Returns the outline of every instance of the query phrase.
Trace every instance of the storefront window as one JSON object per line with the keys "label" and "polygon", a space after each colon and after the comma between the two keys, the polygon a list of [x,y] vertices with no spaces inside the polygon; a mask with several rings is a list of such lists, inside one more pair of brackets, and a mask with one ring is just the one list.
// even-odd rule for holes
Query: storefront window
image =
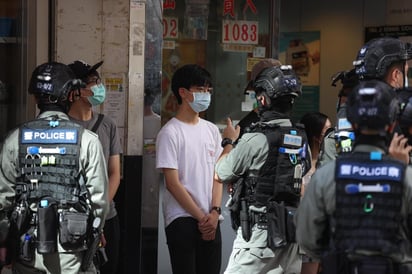
{"label": "storefront window", "polygon": [[35,54],[29,54],[29,51],[34,50],[28,47],[28,26],[30,6],[27,0],[13,1],[0,0],[0,65],[0,103],[0,115],[1,119],[0,128],[0,143],[3,141],[9,130],[28,119],[27,98],[28,59],[30,55],[35,58]]}
{"label": "storefront window", "polygon": [[249,0],[245,1],[225,0],[220,1],[206,0],[194,0],[178,1],[168,0],[163,3],[163,27],[164,25],[162,92],[162,122],[164,123],[174,115],[177,107],[177,103],[170,89],[171,78],[175,70],[184,64],[195,63],[205,67],[212,75],[214,82],[214,91],[210,108],[200,115],[217,124],[223,123],[225,117],[230,117],[234,120],[239,120],[251,110],[244,106],[242,111],[242,103],[245,99],[244,90],[250,78],[250,71],[253,65],[262,58],[274,57],[277,42],[273,34],[278,32],[273,15],[276,1],[260,0]]}

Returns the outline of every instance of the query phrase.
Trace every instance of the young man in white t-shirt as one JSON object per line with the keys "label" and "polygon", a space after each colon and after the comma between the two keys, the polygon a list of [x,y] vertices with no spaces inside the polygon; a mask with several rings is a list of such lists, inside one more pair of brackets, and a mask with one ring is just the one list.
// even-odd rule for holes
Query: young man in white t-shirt
{"label": "young man in white t-shirt", "polygon": [[171,87],[179,105],[176,115],[164,125],[157,136],[156,145],[156,167],[162,170],[164,174],[166,190],[163,196],[163,211],[166,235],[173,273],[199,273],[216,274],[220,273],[221,261],[221,234],[219,224],[219,219],[223,188],[221,183],[214,181],[214,166],[222,151],[221,142],[221,135],[216,125],[204,119],[200,118],[199,113],[206,110],[209,106],[212,91],[211,74],[199,65],[189,64],[178,69],[173,75]]}

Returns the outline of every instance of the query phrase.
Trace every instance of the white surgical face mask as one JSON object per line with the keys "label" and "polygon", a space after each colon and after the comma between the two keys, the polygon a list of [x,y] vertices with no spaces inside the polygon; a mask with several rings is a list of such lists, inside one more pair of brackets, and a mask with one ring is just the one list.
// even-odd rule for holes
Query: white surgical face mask
{"label": "white surgical face mask", "polygon": [[194,111],[198,113],[203,111],[207,110],[210,104],[211,100],[211,94],[208,92],[194,92],[192,93],[194,98],[193,102],[189,102],[189,104],[193,110]]}

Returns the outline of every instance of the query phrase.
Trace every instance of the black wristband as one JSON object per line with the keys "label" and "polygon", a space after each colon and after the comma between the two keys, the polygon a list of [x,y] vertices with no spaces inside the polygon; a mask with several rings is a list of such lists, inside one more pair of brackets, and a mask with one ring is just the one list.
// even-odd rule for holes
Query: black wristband
{"label": "black wristband", "polygon": [[210,212],[215,211],[220,215],[221,215],[221,208],[216,206],[212,207],[212,209],[210,211]]}
{"label": "black wristband", "polygon": [[233,147],[233,140],[229,138],[224,138],[221,143],[221,145],[223,148],[227,145],[232,145]]}

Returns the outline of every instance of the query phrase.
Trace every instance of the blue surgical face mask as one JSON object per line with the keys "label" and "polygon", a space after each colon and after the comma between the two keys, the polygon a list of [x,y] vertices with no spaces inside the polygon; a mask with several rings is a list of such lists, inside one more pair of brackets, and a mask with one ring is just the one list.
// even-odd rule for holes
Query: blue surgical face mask
{"label": "blue surgical face mask", "polygon": [[106,95],[106,90],[104,85],[103,84],[99,84],[91,87],[91,91],[93,92],[93,96],[87,97],[88,101],[90,102],[92,106],[96,106],[101,104],[104,102]]}
{"label": "blue surgical face mask", "polygon": [[190,105],[193,110],[194,111],[198,113],[203,111],[207,110],[210,104],[211,100],[211,94],[208,92],[194,92],[192,93],[194,98],[193,102],[189,102]]}

